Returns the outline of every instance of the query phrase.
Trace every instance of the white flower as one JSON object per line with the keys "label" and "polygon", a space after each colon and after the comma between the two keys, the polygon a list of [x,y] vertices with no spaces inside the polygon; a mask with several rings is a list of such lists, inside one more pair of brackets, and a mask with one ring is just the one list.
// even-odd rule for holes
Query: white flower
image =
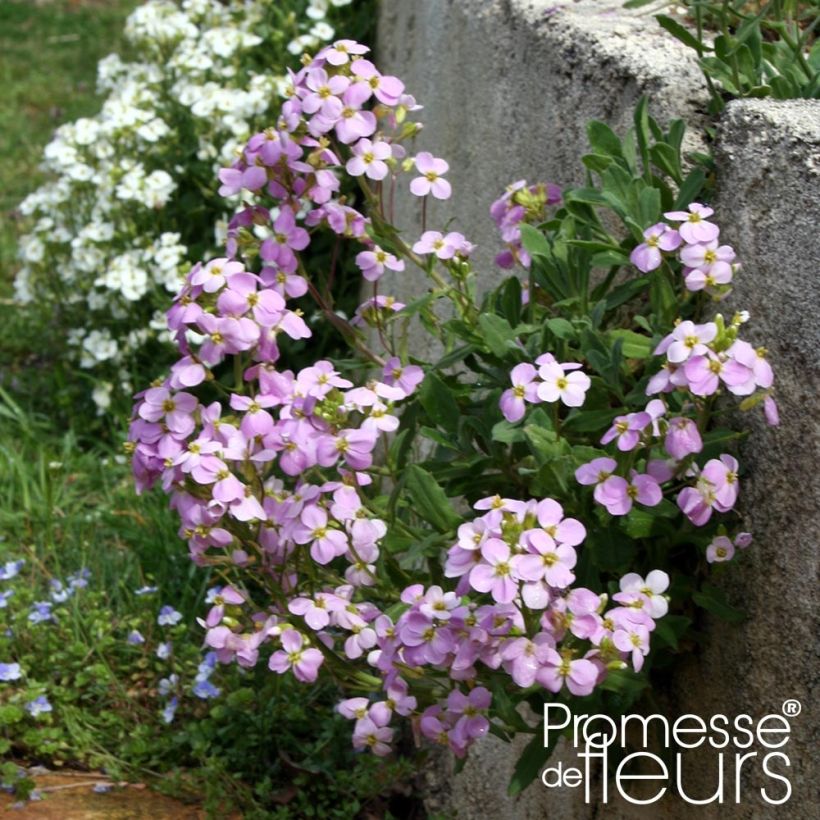
{"label": "white flower", "polygon": [[98,382],[92,391],[92,399],[97,406],[99,416],[111,406],[111,393],[114,386],[109,382]]}

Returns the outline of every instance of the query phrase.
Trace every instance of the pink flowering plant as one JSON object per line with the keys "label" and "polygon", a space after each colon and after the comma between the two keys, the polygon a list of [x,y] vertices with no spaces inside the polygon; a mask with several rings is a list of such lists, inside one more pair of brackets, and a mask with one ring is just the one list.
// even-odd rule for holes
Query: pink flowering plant
{"label": "pink flowering plant", "polygon": [[[555,185],[515,183],[491,208],[504,247],[497,265],[522,268],[480,299],[475,288],[472,242],[440,220],[428,225],[427,204],[453,196],[446,160],[412,146],[420,127],[407,117],[420,108],[397,77],[382,75],[359,43],[342,39],[302,62],[278,122],[251,138],[233,166],[219,173],[225,196],[241,191],[245,202],[230,224],[224,255],[193,267],[167,315],[180,355],[168,374],[137,396],[128,444],[139,491],[158,483],[169,496],[193,562],[217,568],[226,585],[202,620],[206,643],[222,664],[260,665],[309,685],[323,675],[337,681],[355,748],[388,756],[406,727],[418,743],[442,744],[460,758],[484,735],[534,734],[514,776],[512,791],[525,787],[550,752],[518,706],[552,699],[614,713],[627,708],[682,645],[697,606],[737,617],[708,579],[715,563],[727,561],[750,541],[736,514],[740,467],[728,447],[743,434],[719,424],[737,396],[742,410],[760,404],[775,423],[771,370],[763,354],[740,336],[746,315],[714,313],[740,269],[733,250],[721,242],[711,208],[690,200],[704,188],[704,170],[681,171],[682,123],[664,133],[640,105],[635,127],[623,142],[601,122],[589,125],[593,152],[583,160],[599,184],[561,191]],[[282,339],[310,339],[299,298],[310,297],[347,346],[348,354],[292,371],[280,350]],[[336,312],[331,297],[336,258],[352,245],[366,299],[351,319]],[[393,220],[398,197],[416,198],[422,223],[418,233],[399,232]],[[389,293],[397,277],[414,277],[418,298],[406,305]],[[420,332],[433,338],[434,357],[425,359],[412,341]],[[329,237],[335,252],[316,261],[310,246]],[[358,184],[358,198],[339,195],[351,178]]]}

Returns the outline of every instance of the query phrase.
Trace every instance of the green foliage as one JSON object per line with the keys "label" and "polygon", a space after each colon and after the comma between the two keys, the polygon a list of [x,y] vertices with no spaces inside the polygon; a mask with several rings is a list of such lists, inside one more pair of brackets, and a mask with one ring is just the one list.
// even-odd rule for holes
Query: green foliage
{"label": "green foliage", "polygon": [[[820,16],[817,3],[810,0],[771,0],[767,2],[751,2],[747,0],[682,0],[687,12],[687,20],[680,20],[666,14],[655,15],[659,24],[684,45],[694,50],[710,90],[712,113],[719,113],[728,99],[742,97],[771,97],[777,99],[820,98],[820,44],[815,39]],[[624,5],[632,9],[657,4],[656,0],[631,0]]]}

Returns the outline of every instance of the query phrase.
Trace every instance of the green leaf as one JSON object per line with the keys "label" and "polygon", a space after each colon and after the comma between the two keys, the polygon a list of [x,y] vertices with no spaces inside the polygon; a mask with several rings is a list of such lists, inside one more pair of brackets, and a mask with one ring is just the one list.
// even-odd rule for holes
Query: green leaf
{"label": "green leaf", "polygon": [[670,33],[677,39],[685,45],[695,50],[700,54],[704,46],[693,33],[681,24],[672,18],[665,15],[659,14],[654,17],[662,27]]}
{"label": "green leaf", "polygon": [[419,430],[419,434],[435,442],[444,448],[456,451],[459,451],[459,447],[454,444],[453,440],[437,430],[423,425]]}
{"label": "green leaf", "polygon": [[575,411],[567,418],[563,424],[564,429],[573,432],[581,433],[594,432],[608,428],[611,424],[614,417],[624,412],[624,408],[619,408],[615,409],[589,410]]}
{"label": "green leaf", "polygon": [[697,201],[703,189],[706,178],[706,172],[701,168],[693,168],[689,173],[681,185],[673,208],[678,209],[684,208],[694,201]]}
{"label": "green leaf", "polygon": [[685,633],[692,622],[690,618],[684,616],[667,614],[656,622],[656,627],[653,633],[653,641],[657,639],[662,643],[667,645],[676,650],[680,639]]}
{"label": "green leaf", "polygon": [[546,238],[541,231],[526,223],[520,225],[521,240],[524,248],[531,256],[535,256],[550,257],[550,252],[549,245]]}
{"label": "green leaf", "polygon": [[519,323],[521,319],[522,307],[522,292],[520,280],[516,277],[510,277],[504,284],[500,291],[499,305],[505,316],[509,324],[513,327]]}
{"label": "green leaf", "polygon": [[728,602],[724,591],[709,584],[704,584],[701,590],[693,593],[692,598],[697,605],[726,621],[733,623],[739,623],[746,619],[746,613],[732,606]]}
{"label": "green leaf", "polygon": [[639,276],[615,287],[605,299],[607,310],[611,310],[622,305],[647,289],[650,283],[650,278],[646,276]]}
{"label": "green leaf", "polygon": [[512,424],[506,420],[502,420],[493,426],[491,436],[493,441],[508,444],[519,442],[524,440],[524,433],[522,428]]}
{"label": "green leaf", "polygon": [[456,432],[461,414],[458,405],[451,391],[438,375],[434,373],[428,373],[422,383],[419,392],[419,400],[426,413],[434,423],[449,432]]}
{"label": "green leaf", "polygon": [[10,726],[21,721],[25,715],[24,711],[18,706],[11,704],[0,706],[0,726]]}
{"label": "green leaf", "polygon": [[461,522],[461,517],[454,511],[450,502],[442,488],[431,474],[417,465],[411,463],[405,471],[405,485],[414,505],[414,511],[425,520],[443,533],[453,531]]}
{"label": "green leaf", "polygon": [[623,356],[628,359],[644,359],[650,357],[653,347],[652,340],[646,336],[627,329],[618,329],[609,331],[608,335],[611,340],[621,340]]}
{"label": "green leaf", "polygon": [[541,427],[528,423],[524,428],[524,434],[539,465],[543,465],[568,453],[569,446],[565,439],[558,437],[554,430]]}
{"label": "green leaf", "polygon": [[507,791],[509,796],[516,796],[538,777],[539,773],[550,757],[561,734],[556,732],[548,745],[544,745],[543,731],[539,730],[524,749],[515,766]]}
{"label": "green leaf", "polygon": [[657,222],[660,217],[661,207],[661,198],[660,191],[654,187],[645,187],[640,193],[638,199],[638,221],[640,225],[647,227]]}
{"label": "green leaf", "polygon": [[587,134],[590,145],[595,153],[616,158],[622,158],[621,141],[611,128],[601,121],[593,120],[587,123]]}
{"label": "green leaf", "polygon": [[556,338],[565,340],[574,338],[576,334],[574,326],[566,319],[559,317],[548,319],[545,324]]}
{"label": "green leaf", "polygon": [[490,351],[499,358],[504,358],[512,351],[517,349],[515,342],[516,336],[515,332],[508,322],[503,318],[494,314],[481,314],[477,320],[482,333],[482,337]]}

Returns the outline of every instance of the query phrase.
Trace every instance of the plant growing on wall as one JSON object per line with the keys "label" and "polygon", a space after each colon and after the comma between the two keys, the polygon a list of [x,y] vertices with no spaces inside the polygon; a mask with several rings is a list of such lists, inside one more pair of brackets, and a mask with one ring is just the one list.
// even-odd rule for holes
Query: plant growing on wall
{"label": "plant growing on wall", "polygon": [[[603,123],[590,123],[589,185],[562,191],[549,184],[514,183],[492,207],[505,246],[498,265],[525,268],[480,299],[475,286],[472,242],[444,223],[427,224],[427,201],[452,196],[446,160],[406,147],[420,128],[407,117],[419,107],[398,78],[380,74],[361,44],[342,39],[302,62],[277,124],[251,137],[238,161],[219,173],[225,195],[242,192],[246,205],[231,220],[224,255],[193,267],[167,315],[180,355],[169,374],[138,395],[127,445],[140,491],[159,483],[170,497],[193,562],[218,568],[227,586],[203,619],[207,643],[222,663],[259,664],[307,683],[328,675],[346,692],[338,710],[351,720],[353,746],[387,756],[407,722],[417,738],[447,746],[460,758],[483,735],[534,734],[515,774],[512,790],[524,788],[551,751],[516,707],[553,700],[616,715],[629,707],[676,652],[689,647],[691,617],[697,607],[738,618],[708,578],[751,541],[734,511],[742,479],[731,446],[744,434],[726,421],[729,407],[761,408],[776,423],[772,372],[764,353],[742,339],[747,315],[716,313],[740,268],[734,250],[722,242],[711,208],[694,200],[704,189],[708,169],[683,170],[681,121],[663,130],[640,104],[632,131],[622,141]],[[282,338],[309,338],[310,330],[291,300],[307,293],[347,343],[349,356],[291,371],[279,353]],[[367,297],[351,319],[335,313],[330,294],[335,267],[312,266],[306,249],[328,235],[337,251],[353,244]],[[402,234],[393,223],[395,197],[410,195],[419,199],[421,235]],[[419,298],[403,305],[385,287],[393,277],[415,277]],[[339,196],[343,178],[358,182],[359,199]]]}
{"label": "plant growing on wall", "polygon": [[[720,0],[684,0],[674,5],[686,8],[685,20],[665,13],[655,15],[659,24],[681,43],[695,51],[711,95],[710,106],[712,113],[720,113],[728,99],[740,97],[772,97],[777,99],[816,98],[820,96],[820,46],[815,39],[820,16],[816,2],[801,0]],[[663,8],[671,4],[654,0],[627,0],[625,8],[657,7]]]}

